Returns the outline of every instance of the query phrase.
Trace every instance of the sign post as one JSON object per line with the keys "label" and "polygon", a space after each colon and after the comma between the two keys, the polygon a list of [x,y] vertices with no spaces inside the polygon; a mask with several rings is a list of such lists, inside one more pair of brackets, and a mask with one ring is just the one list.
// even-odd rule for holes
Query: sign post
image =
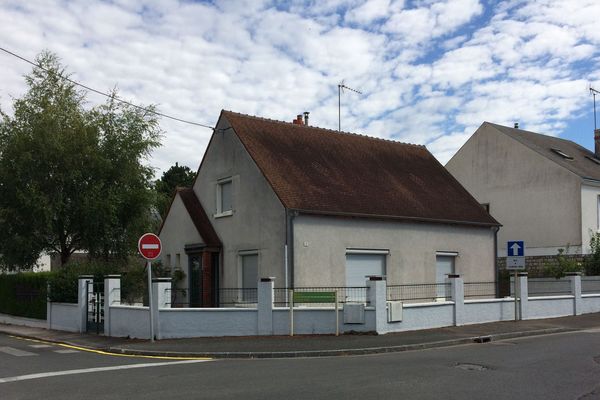
{"label": "sign post", "polygon": [[153,305],[152,282],[151,261],[156,259],[160,256],[161,250],[161,242],[159,237],[152,233],[146,233],[141,236],[138,242],[138,251],[147,261],[148,288],[148,292],[150,328],[150,340],[154,342],[154,316]]}
{"label": "sign post", "polygon": [[518,270],[525,270],[524,241],[507,241],[507,250],[506,269],[514,271],[514,291],[515,313],[515,321],[519,320],[518,319],[518,311],[517,302],[519,297],[517,291],[518,287],[517,283],[518,275]]}

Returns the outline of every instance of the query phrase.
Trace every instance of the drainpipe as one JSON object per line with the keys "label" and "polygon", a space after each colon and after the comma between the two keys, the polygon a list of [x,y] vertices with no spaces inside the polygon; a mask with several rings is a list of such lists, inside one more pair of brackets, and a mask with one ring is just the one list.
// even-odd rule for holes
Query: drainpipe
{"label": "drainpipe", "polygon": [[492,229],[494,233],[494,266],[496,279],[495,280],[495,286],[496,296],[498,299],[500,292],[500,284],[499,282],[500,278],[500,274],[498,264],[498,235],[499,227],[495,226]]}
{"label": "drainpipe", "polygon": [[294,218],[298,215],[298,211],[286,209],[286,255],[287,261],[286,266],[287,272],[286,270],[287,279],[289,279],[288,288],[294,288]]}

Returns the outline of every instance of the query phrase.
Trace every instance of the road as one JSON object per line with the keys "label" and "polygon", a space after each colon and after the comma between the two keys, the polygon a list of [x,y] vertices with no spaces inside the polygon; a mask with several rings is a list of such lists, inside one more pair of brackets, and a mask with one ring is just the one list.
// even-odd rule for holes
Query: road
{"label": "road", "polygon": [[104,355],[0,335],[0,400],[35,399],[55,400],[92,398],[97,399],[207,399],[211,398],[268,399],[451,399],[600,399],[600,329],[585,331],[418,351],[365,356],[267,360],[170,360]]}

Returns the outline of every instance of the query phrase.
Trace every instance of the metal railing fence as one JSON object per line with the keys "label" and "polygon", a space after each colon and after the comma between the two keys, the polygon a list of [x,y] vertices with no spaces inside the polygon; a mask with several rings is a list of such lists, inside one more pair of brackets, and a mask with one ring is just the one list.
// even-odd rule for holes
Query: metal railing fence
{"label": "metal railing fence", "polygon": [[421,302],[429,302],[442,301],[450,299],[450,283],[424,283],[420,284],[413,284],[391,285],[387,285],[387,295],[386,297],[388,301]]}
{"label": "metal railing fence", "polygon": [[[369,305],[369,301],[367,293],[367,287],[296,287],[292,290],[296,292],[336,292],[338,301],[340,304],[349,303],[355,303]],[[274,288],[274,307],[289,307],[290,295],[290,288]],[[303,306],[322,307],[333,307],[334,305],[330,303],[312,303],[308,304],[300,303],[296,303],[295,305]]]}
{"label": "metal railing fence", "polygon": [[528,280],[528,293],[529,297],[542,296],[565,295],[571,295],[571,282],[567,279],[543,278],[533,278]]}
{"label": "metal railing fence", "polygon": [[600,276],[581,276],[581,288],[582,294],[600,294]]}
{"label": "metal railing fence", "polygon": [[497,298],[497,293],[496,289],[497,287],[497,283],[492,281],[493,282],[464,282],[464,299],[474,299]]}

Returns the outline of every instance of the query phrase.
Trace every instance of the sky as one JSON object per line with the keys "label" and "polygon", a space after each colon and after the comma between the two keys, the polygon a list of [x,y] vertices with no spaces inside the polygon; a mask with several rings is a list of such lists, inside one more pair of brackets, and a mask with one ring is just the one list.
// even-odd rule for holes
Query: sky
{"label": "sky", "polygon": [[[56,53],[77,81],[104,92],[116,87],[121,98],[143,105],[156,104],[162,113],[214,127],[221,109],[291,122],[296,115],[309,110],[311,125],[332,129],[338,129],[338,84],[342,83],[361,92],[343,91],[341,98],[341,130],[425,145],[444,165],[484,121],[511,126],[518,121],[521,128],[572,140],[591,150],[593,146],[593,108],[589,85],[600,90],[600,0],[493,1],[489,0],[357,0],[287,1],[245,0],[183,1],[176,0],[50,1],[0,1],[0,46],[32,61],[43,49]],[[159,174],[177,162],[196,170],[212,134],[212,130],[162,118],[163,144],[148,161]],[[23,76],[31,70],[31,65],[0,51],[0,108],[10,114],[13,98],[21,97],[26,89]],[[88,93],[89,107],[106,101],[100,95]]]}

